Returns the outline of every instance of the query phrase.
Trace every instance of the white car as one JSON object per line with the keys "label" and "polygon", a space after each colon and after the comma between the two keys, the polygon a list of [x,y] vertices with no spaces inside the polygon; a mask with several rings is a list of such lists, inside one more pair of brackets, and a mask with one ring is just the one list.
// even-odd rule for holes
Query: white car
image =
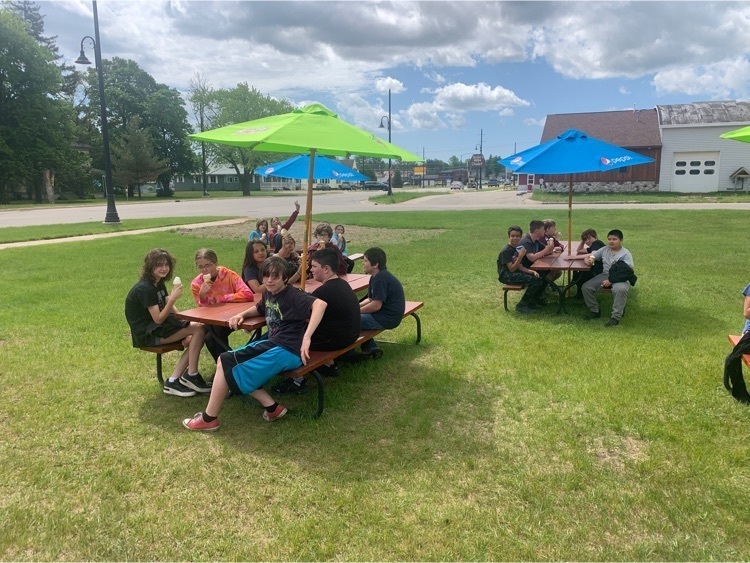
{"label": "white car", "polygon": [[463,190],[464,186],[462,182],[458,181],[452,181],[450,185],[450,189],[452,190],[456,189],[459,190]]}

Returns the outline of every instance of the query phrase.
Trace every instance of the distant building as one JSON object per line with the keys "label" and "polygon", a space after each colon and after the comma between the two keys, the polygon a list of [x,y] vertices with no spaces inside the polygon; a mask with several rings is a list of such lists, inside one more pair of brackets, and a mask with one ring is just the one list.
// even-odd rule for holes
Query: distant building
{"label": "distant building", "polygon": [[[750,124],[750,102],[718,101],[686,104],[659,105],[652,109],[548,115],[541,140],[542,144],[571,128],[579,129],[594,137],[652,158],[656,161],[651,164],[622,168],[609,173],[573,174],[574,191],[663,191],[688,192],[750,191],[750,146],[736,141],[721,139],[721,134]],[[569,175],[545,175],[517,174],[518,184],[538,188],[542,178],[546,191],[567,191]]]}

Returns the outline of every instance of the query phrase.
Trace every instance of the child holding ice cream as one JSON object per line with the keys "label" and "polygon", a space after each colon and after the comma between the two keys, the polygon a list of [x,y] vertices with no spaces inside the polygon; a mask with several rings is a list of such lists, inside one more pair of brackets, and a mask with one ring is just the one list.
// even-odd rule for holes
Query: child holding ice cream
{"label": "child holding ice cream", "polygon": [[204,341],[205,330],[202,324],[179,320],[174,315],[178,311],[175,305],[182,293],[182,281],[175,277],[172,293],[168,294],[164,280],[171,277],[176,261],[166,250],[158,248],[149,252],[145,257],[140,280],[130,290],[125,301],[125,315],[131,331],[133,347],[152,346],[176,342],[181,342],[187,348],[163,388],[163,393],[183,397],[194,396],[196,392],[209,393],[210,389],[198,371],[198,360]]}
{"label": "child holding ice cream", "polygon": [[[191,290],[198,306],[207,306],[220,303],[235,302],[251,302],[254,298],[253,292],[236,272],[218,265],[218,256],[213,250],[205,248],[197,251],[195,255],[195,262],[200,274],[191,282]],[[229,327],[207,325],[205,343],[214,360],[218,359],[219,354],[230,349],[228,338],[232,331]]]}

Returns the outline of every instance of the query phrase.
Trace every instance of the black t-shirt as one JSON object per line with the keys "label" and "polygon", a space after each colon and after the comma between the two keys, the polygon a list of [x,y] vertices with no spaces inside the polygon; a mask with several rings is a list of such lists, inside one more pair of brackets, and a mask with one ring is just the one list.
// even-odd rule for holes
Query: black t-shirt
{"label": "black t-shirt", "polygon": [[[603,264],[601,261],[597,261],[591,269],[591,274],[595,276],[603,273]],[[588,249],[590,253],[592,253],[601,248],[604,248],[606,245],[602,241],[597,239],[591,245]]]}
{"label": "black t-shirt", "polygon": [[245,283],[250,287],[250,280],[256,280],[259,285],[263,285],[263,283],[260,274],[260,269],[255,265],[244,268],[242,272],[242,278]]}
{"label": "black t-shirt", "polygon": [[314,291],[312,295],[326,302],[327,306],[323,318],[311,339],[311,350],[339,350],[355,342],[359,335],[361,320],[359,302],[356,295],[347,282],[340,278],[330,279]]}
{"label": "black t-shirt", "polygon": [[303,337],[308,323],[312,305],[316,298],[309,294],[291,285],[287,285],[283,290],[276,295],[272,295],[268,290],[264,290],[262,299],[258,302],[257,307],[259,314],[265,316],[268,332],[268,340],[276,345],[281,346],[299,356]]}
{"label": "black t-shirt", "polygon": [[382,326],[387,329],[396,328],[400,323],[404,315],[405,305],[405,299],[403,287],[399,280],[387,270],[382,270],[376,275],[371,277],[368,290],[368,297],[372,300],[378,300],[383,302],[380,310],[372,314],[373,318]]}
{"label": "black t-shirt", "polygon": [[508,243],[501,251],[499,255],[497,260],[498,272],[499,277],[503,271],[509,271],[508,265],[512,263],[517,259],[518,253],[515,247]]}
{"label": "black t-shirt", "polygon": [[141,280],[130,289],[125,301],[125,315],[131,331],[131,335],[134,347],[140,347],[148,344],[148,337],[151,325],[155,324],[148,309],[154,305],[158,305],[160,312],[164,308],[168,294],[164,282],[160,281],[156,285],[149,281]]}
{"label": "black t-shirt", "polygon": [[527,268],[531,268],[532,262],[528,259],[528,255],[537,253],[545,247],[538,241],[531,240],[531,235],[527,233],[527,234],[522,237],[519,244],[526,249],[526,253],[522,259],[522,265]]}

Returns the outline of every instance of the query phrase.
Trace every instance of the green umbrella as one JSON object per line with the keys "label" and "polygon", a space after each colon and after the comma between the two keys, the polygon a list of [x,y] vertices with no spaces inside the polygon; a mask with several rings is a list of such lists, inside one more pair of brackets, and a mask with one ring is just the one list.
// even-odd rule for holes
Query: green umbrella
{"label": "green umbrella", "polygon": [[[315,155],[344,156],[357,155],[417,162],[422,160],[419,156],[404,150],[368,132],[347,123],[321,104],[314,103],[286,114],[276,115],[190,135],[192,140],[235,146],[260,151],[311,155],[308,184],[303,255],[303,264],[306,264],[312,205],[312,193]],[[301,284],[304,285],[306,272],[303,268]]]}
{"label": "green umbrella", "polygon": [[739,141],[744,142],[750,142],[750,125],[736,130],[727,132],[721,135],[720,134],[720,138],[730,139]]}

